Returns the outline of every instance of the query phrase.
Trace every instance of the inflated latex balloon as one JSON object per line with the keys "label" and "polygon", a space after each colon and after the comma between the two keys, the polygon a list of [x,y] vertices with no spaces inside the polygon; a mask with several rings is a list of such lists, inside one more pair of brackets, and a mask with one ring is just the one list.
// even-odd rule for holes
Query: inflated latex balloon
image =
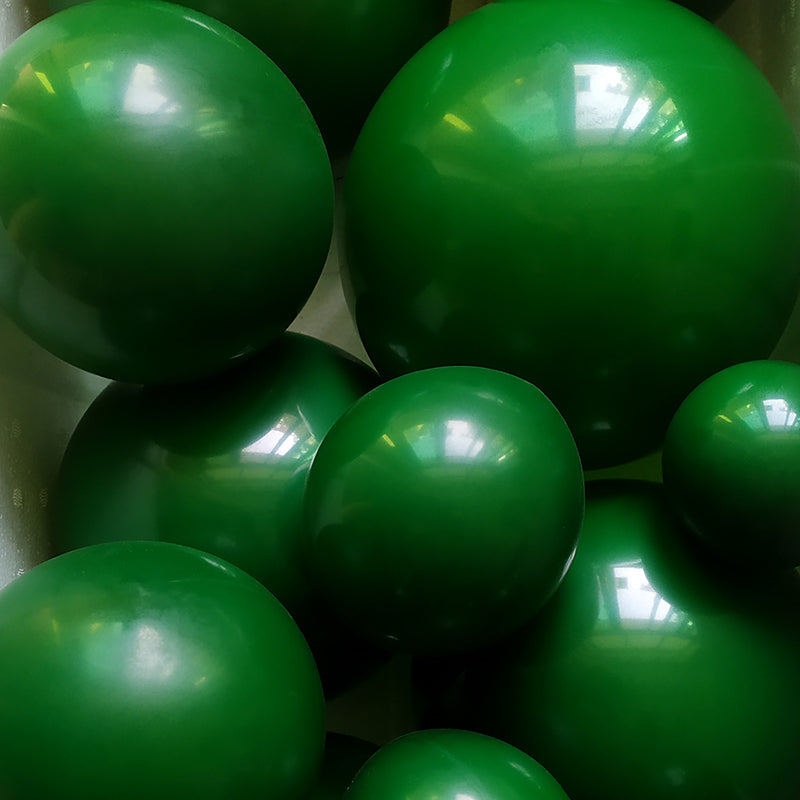
{"label": "inflated latex balloon", "polygon": [[397,378],[365,395],[335,424],[322,443],[311,468],[306,488],[307,556],[310,574],[333,608],[351,627],[388,648],[417,653],[464,651],[503,635],[532,617],[560,583],[574,551],[583,513],[583,480],[577,449],[562,417],[537,388],[519,378],[484,368],[453,367],[427,370]]}
{"label": "inflated latex balloon", "polygon": [[324,745],[324,704],[319,680],[309,648],[288,613],[259,583],[233,566],[194,549],[158,542],[100,544],[63,555],[30,570],[0,593],[0,790],[3,800],[89,800],[192,797],[198,800],[263,799],[305,800],[311,788]]}
{"label": "inflated latex balloon", "polygon": [[573,800],[616,800],[628,796],[657,800],[694,800],[735,797],[744,800],[787,800],[800,795],[797,748],[800,737],[800,663],[799,588],[797,580],[760,580],[748,571],[715,570],[715,563],[690,547],[693,542],[672,518],[661,486],[653,484],[602,482],[588,485],[585,521],[575,560],[559,591],[528,632],[505,651],[496,650],[487,656],[484,669],[473,670],[460,708],[473,711],[472,724],[527,751],[548,768]]}
{"label": "inflated latex balloon", "polygon": [[[710,20],[715,20],[732,4],[732,0],[671,0]],[[502,2],[521,2],[530,0],[496,0]],[[626,0],[629,2],[653,2],[653,0]],[[608,0],[594,0],[597,2],[604,2]],[[657,0],[657,2],[665,2],[665,0]],[[623,0],[615,0],[619,2]]]}
{"label": "inflated latex balloon", "polygon": [[[344,156],[351,148],[365,119],[381,92],[401,66],[425,43],[448,24],[451,0],[284,0],[261,0],[255,3],[236,0],[187,0],[181,4],[203,12],[227,24],[257,45],[286,73],[310,107],[333,158]],[[49,0],[50,9],[57,10],[76,4],[76,0]]]}
{"label": "inflated latex balloon", "polygon": [[383,800],[462,800],[466,798],[485,800],[568,800],[567,796],[550,774],[533,758],[504,742],[472,732],[457,730],[428,730],[405,735],[386,745],[367,762],[350,785],[346,795],[349,800],[372,800],[379,797]]}
{"label": "inflated latex balloon", "polygon": [[[374,372],[336,348],[306,336],[286,334],[265,351],[223,376],[174,387],[144,387],[112,383],[91,406],[73,434],[62,462],[57,487],[56,546],[61,551],[114,540],[162,540],[195,547],[229,561],[259,580],[288,608],[310,640],[329,691],[342,684],[339,662],[355,649],[364,656],[368,648],[343,640],[341,630],[332,624],[301,571],[298,554],[302,532],[303,486],[310,465],[321,440],[334,423],[359,397],[377,384]],[[328,686],[331,669],[339,675]],[[347,669],[360,676],[354,663]]]}
{"label": "inflated latex balloon", "polygon": [[777,361],[756,361],[733,366],[702,382],[680,406],[667,432],[663,454],[664,484],[681,516],[702,539],[720,553],[749,564],[756,562],[791,568],[800,564],[800,379],[800,365]]}
{"label": "inflated latex balloon", "polygon": [[326,737],[323,761],[314,787],[306,800],[341,800],[348,786],[361,767],[378,750],[377,746],[369,742],[350,736],[329,732]]}
{"label": "inflated latex balloon", "polygon": [[270,342],[289,325],[313,289],[327,255],[332,227],[332,178],[324,144],[308,108],[284,74],[253,44],[209,17],[172,4],[139,0],[105,0],[72,8],[48,18],[17,39],[0,58],[0,303],[27,333],[58,356],[89,371],[122,380],[145,383],[188,380],[215,373]]}
{"label": "inflated latex balloon", "polygon": [[765,79],[740,50],[711,25],[672,3],[599,0],[541,0],[493,3],[461,19],[423,48],[401,71],[377,103],[354,150],[345,187],[348,294],[364,344],[378,370],[386,376],[445,364],[476,364],[518,374],[541,388],[561,411],[573,431],[587,470],[622,463],[657,449],[676,407],[701,380],[732,363],[768,356],[782,332],[796,298],[800,247],[800,154],[788,118]]}

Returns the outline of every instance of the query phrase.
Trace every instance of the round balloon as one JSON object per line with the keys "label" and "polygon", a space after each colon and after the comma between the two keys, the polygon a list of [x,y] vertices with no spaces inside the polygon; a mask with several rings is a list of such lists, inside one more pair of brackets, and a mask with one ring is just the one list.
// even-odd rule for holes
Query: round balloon
{"label": "round balloon", "polygon": [[103,798],[170,800],[177,795],[206,800],[273,798],[305,800],[322,755],[324,739],[324,705],[318,676],[308,646],[287,612],[259,583],[233,566],[193,549],[154,541],[97,545],[63,555],[32,569],[0,592],[0,714],[0,795],[8,800],[99,800]]}
{"label": "round balloon", "polygon": [[558,587],[574,552],[583,512],[583,478],[577,450],[564,420],[538,388],[516,377],[483,368],[453,367],[427,370],[397,378],[365,395],[334,425],[322,443],[310,470],[306,487],[307,561],[310,575],[333,608],[351,627],[389,648],[418,653],[463,651],[503,635],[530,618]]}
{"label": "round balloon", "polygon": [[800,588],[795,574],[786,580],[717,568],[674,521],[660,485],[609,481],[587,486],[586,516],[575,560],[560,590],[530,629],[505,650],[488,653],[483,666],[472,671],[461,707],[480,730],[500,737],[540,759],[573,800],[617,800],[622,797],[646,797],[652,800],[696,800],[727,797],[748,800],[787,800],[800,794],[796,747],[800,739],[800,625]]}
{"label": "round balloon", "polygon": [[758,361],[735,365],[712,376],[695,389],[681,405],[667,432],[663,454],[664,484],[675,505],[689,527],[718,552],[750,565],[756,562],[789,568],[800,565],[800,365],[777,361]]}
{"label": "round balloon", "polygon": [[730,40],[703,20],[672,3],[587,0],[493,3],[463,18],[430,42],[404,67],[377,103],[356,145],[345,184],[347,292],[363,342],[379,372],[388,376],[449,363],[481,365],[515,373],[541,387],[571,426],[587,470],[622,463],[657,449],[676,407],[701,380],[734,362],[767,357],[781,334],[796,298],[800,247],[800,154],[789,120],[762,74]]}
{"label": "round balloon", "polygon": [[61,358],[91,372],[126,381],[156,383],[190,380],[220,371],[270,342],[289,325],[315,286],[328,251],[332,227],[333,193],[330,167],[323,142],[309,110],[285,75],[254,45],[211,17],[171,4],[138,0],[106,0],[70,8],[43,21],[18,38],[0,60],[0,303],[29,335]]}
{"label": "round balloon", "polygon": [[358,773],[347,791],[347,800],[372,800],[378,797],[388,800],[426,800],[433,797],[442,800],[461,800],[466,797],[490,800],[569,800],[555,780],[537,761],[509,744],[487,736],[462,730],[426,730],[405,735],[391,742],[371,757]]}
{"label": "round balloon", "polygon": [[[731,4],[733,0],[672,0],[709,20],[716,20]],[[630,0],[630,2],[652,2],[652,0]],[[515,0],[501,0],[504,2],[511,2]],[[602,2],[606,0],[595,0],[595,2]],[[663,0],[658,1],[663,2]]]}
{"label": "round balloon", "polygon": [[[426,42],[448,24],[451,0],[262,0],[256,3],[237,0],[187,0],[182,4],[207,14],[227,24],[257,45],[284,71],[308,104],[320,128],[332,158],[338,160],[349,152],[369,112],[382,91],[402,65]],[[50,9],[60,10],[83,0],[49,0]]]}
{"label": "round balloon", "polygon": [[72,436],[63,459],[57,483],[56,544],[60,552],[112,540],[160,540],[191,546],[223,558],[243,569],[267,587],[292,614],[308,638],[320,666],[327,693],[333,693],[364,672],[352,655],[367,656],[371,649],[335,627],[302,571],[299,558],[304,480],[320,442],[337,419],[363,394],[376,385],[376,373],[342,351],[305,335],[285,334],[264,352],[221,376],[177,386],[139,386],[117,383],[108,387],[89,408]]}

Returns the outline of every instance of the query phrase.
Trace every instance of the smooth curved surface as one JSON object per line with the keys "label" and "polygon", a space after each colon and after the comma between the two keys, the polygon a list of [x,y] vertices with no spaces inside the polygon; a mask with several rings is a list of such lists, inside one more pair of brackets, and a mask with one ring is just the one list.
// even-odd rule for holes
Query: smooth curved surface
{"label": "smooth curved surface", "polygon": [[310,112],[286,76],[250,42],[207,16],[168,3],[107,1],[78,6],[50,17],[19,37],[0,58],[0,302],[27,333],[56,355],[88,371],[120,380],[145,383],[182,381],[213,374],[269,343],[289,325],[314,287],[328,252],[332,229],[333,185],[324,144]]}
{"label": "smooth curved surface", "polygon": [[405,735],[386,745],[366,763],[348,789],[347,800],[372,800],[379,797],[383,800],[484,800],[569,800],[560,786],[542,766],[524,753],[502,741],[475,733],[457,730],[428,730]]}
{"label": "smooth curved surface", "polygon": [[376,373],[340,350],[304,335],[286,334],[265,351],[223,376],[173,387],[143,387],[112,383],[88,409],[70,440],[60,468],[56,494],[55,543],[59,552],[109,541],[158,540],[191,546],[222,558],[254,576],[287,607],[307,637],[318,662],[327,694],[336,693],[382,661],[373,649],[345,634],[331,619],[303,572],[300,557],[304,482],[321,441],[335,422],[358,398],[377,384]]}
{"label": "smooth curved surface", "polygon": [[800,564],[800,376],[800,365],[777,361],[760,361],[735,365],[707,379],[689,395],[678,410],[668,430],[663,451],[664,486],[685,522],[711,547],[723,555],[745,563],[757,562],[790,569]]}
{"label": "smooth curved surface", "polygon": [[461,709],[475,712],[471,723],[531,753],[548,768],[573,800],[618,800],[623,797],[675,800],[734,797],[744,800],[789,800],[800,793],[797,752],[800,735],[800,625],[800,587],[796,576],[766,577],[748,568],[736,571],[720,566],[690,546],[695,543],[673,518],[660,485],[613,481],[587,485],[586,516],[576,556],[562,587],[531,629],[507,649],[486,653],[483,670],[474,670]]}
{"label": "smooth curved surface", "polygon": [[[349,153],[371,108],[393,76],[418,49],[448,24],[451,0],[261,0],[255,3],[236,0],[189,0],[181,4],[209,15],[228,25],[254,43],[274,61],[290,79],[309,106],[322,133],[332,159],[338,161]],[[57,11],[77,4],[75,0],[49,0],[50,9]]]}
{"label": "smooth curved surface", "polygon": [[786,324],[796,296],[800,250],[800,158],[789,120],[763,76],[738,48],[705,21],[668,2],[607,2],[600,0],[541,0],[493,3],[461,19],[420,51],[402,70],[378,102],[356,145],[345,184],[347,291],[360,333],[374,365],[386,376],[445,364],[476,364],[519,374],[539,386],[566,416],[588,469],[623,463],[659,448],[672,415],[688,392],[707,376],[735,362],[768,357]]}
{"label": "smooth curved surface", "polygon": [[166,800],[178,794],[204,800],[256,799],[305,800],[322,755],[325,722],[322,690],[310,651],[290,616],[260,584],[233,566],[196,550],[155,541],[97,545],[60,556],[30,570],[0,592],[0,707],[4,724],[0,732],[0,795],[7,800],[106,800],[110,795],[125,800]]}
{"label": "smooth curved surface", "polygon": [[306,490],[307,561],[311,577],[338,614],[355,629],[388,648],[419,653],[462,651],[502,636],[531,617],[555,590],[570,562],[580,528],[583,509],[583,479],[578,454],[566,424],[547,398],[531,384],[509,375],[481,368],[454,367],[428,370],[396,378],[365,395],[333,427],[321,445],[310,470]]}

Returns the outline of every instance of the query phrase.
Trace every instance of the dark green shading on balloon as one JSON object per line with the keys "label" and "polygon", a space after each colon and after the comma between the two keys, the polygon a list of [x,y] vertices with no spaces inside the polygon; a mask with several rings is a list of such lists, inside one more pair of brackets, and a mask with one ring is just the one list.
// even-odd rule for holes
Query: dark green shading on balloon
{"label": "dark green shading on balloon", "polygon": [[298,628],[273,596],[243,571],[199,551],[161,542],[117,542],[76,550],[35,567],[0,592],[0,790],[3,800],[90,800],[191,797],[203,800],[305,799],[322,756],[325,723],[322,690],[312,656]]}

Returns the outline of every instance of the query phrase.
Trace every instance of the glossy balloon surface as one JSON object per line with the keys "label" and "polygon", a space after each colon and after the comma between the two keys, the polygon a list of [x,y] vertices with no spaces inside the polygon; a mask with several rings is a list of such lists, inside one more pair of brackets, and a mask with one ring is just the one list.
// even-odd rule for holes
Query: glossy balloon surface
{"label": "glossy balloon surface", "polygon": [[503,738],[530,753],[549,769],[573,800],[617,800],[626,796],[657,800],[694,800],[735,797],[744,800],[788,800],[800,793],[796,746],[800,740],[800,629],[798,581],[762,580],[748,571],[715,570],[715,563],[689,547],[693,542],[672,518],[661,487],[654,484],[602,482],[588,485],[585,522],[575,560],[561,588],[530,630],[505,652],[495,651],[487,655],[485,671],[475,670],[471,678],[472,696],[462,702],[465,709],[477,708],[480,729]]}
{"label": "glossy balloon surface", "polygon": [[[188,0],[182,4],[214,17],[236,30],[262,49],[288,76],[309,106],[320,128],[332,158],[337,159],[349,153],[370,110],[391,78],[418,49],[448,24],[450,0],[273,0],[246,3],[239,0]],[[57,10],[76,4],[76,0],[49,0],[50,8]]]}
{"label": "glossy balloon surface", "polygon": [[343,667],[357,677],[362,674],[350,659],[351,651],[367,658],[370,647],[351,641],[332,623],[301,570],[298,550],[301,541],[303,488],[308,470],[321,440],[334,423],[359,397],[377,384],[375,372],[335,348],[307,336],[285,334],[267,350],[230,372],[208,380],[172,387],[143,387],[112,383],[89,408],[72,436],[61,466],[58,483],[56,532],[59,551],[115,540],[160,540],[191,546],[218,556],[243,569],[266,586],[290,611],[310,640],[328,691],[333,692],[348,680]]}
{"label": "glossy balloon surface", "polygon": [[467,797],[473,800],[569,800],[560,786],[542,766],[529,756],[506,743],[493,738],[462,730],[428,730],[402,736],[384,747],[368,761],[356,777],[347,792],[347,800],[372,800],[379,797],[385,800],[462,800]]}
{"label": "glossy balloon surface", "polygon": [[357,630],[388,647],[411,652],[442,652],[467,649],[506,633],[531,617],[558,586],[574,551],[583,512],[583,479],[577,450],[562,417],[538,389],[519,378],[483,368],[455,367],[421,371],[388,382],[363,397],[335,424],[322,443],[311,468],[306,489],[307,555],[310,573],[337,613]]}
{"label": "glossy balloon surface", "polygon": [[713,372],[740,361],[768,356],[784,328],[796,296],[800,247],[800,160],[789,120],[762,75],[731,41],[703,20],[668,2],[606,2],[595,0],[542,0],[493,3],[463,18],[433,40],[404,67],[376,105],[355,147],[345,186],[348,294],[362,339],[379,372],[387,376],[438,365],[477,364],[521,375],[541,388],[562,412],[573,431],[587,470],[622,463],[657,449],[673,413],[689,391]]}
{"label": "glossy balloon surface", "polygon": [[348,786],[359,770],[378,748],[369,742],[350,736],[329,732],[326,737],[324,757],[317,780],[307,800],[341,800]]}
{"label": "glossy balloon surface", "polygon": [[791,568],[800,564],[800,368],[797,364],[775,361],[756,361],[733,366],[702,382],[681,405],[668,430],[663,451],[664,484],[682,517],[703,540],[721,553],[747,563],[759,562]]}
{"label": "glossy balloon surface", "polygon": [[[715,20],[732,4],[732,0],[670,0],[700,15],[709,20]],[[629,0],[629,2],[653,2],[653,0]],[[498,0],[504,2],[521,2],[524,0]],[[595,0],[595,2],[605,2],[608,0]],[[665,0],[656,0],[662,2]]]}
{"label": "glossy balloon surface", "polygon": [[72,8],[46,19],[18,39],[0,58],[0,302],[28,334],[64,360],[107,377],[142,383],[181,381],[213,374],[271,341],[289,325],[313,289],[326,257],[332,229],[333,183],[323,141],[308,109],[288,79],[252,43],[205,15],[162,2],[104,0]]}
{"label": "glossy balloon surface", "polygon": [[290,616],[260,584],[236,568],[199,551],[165,543],[137,542],[100,545],[68,553],[32,569],[0,592],[0,749],[0,795],[6,800],[98,800],[107,798],[168,800],[178,795],[207,800],[279,798],[305,800],[322,754],[324,739],[324,706],[319,680],[310,651]]}

